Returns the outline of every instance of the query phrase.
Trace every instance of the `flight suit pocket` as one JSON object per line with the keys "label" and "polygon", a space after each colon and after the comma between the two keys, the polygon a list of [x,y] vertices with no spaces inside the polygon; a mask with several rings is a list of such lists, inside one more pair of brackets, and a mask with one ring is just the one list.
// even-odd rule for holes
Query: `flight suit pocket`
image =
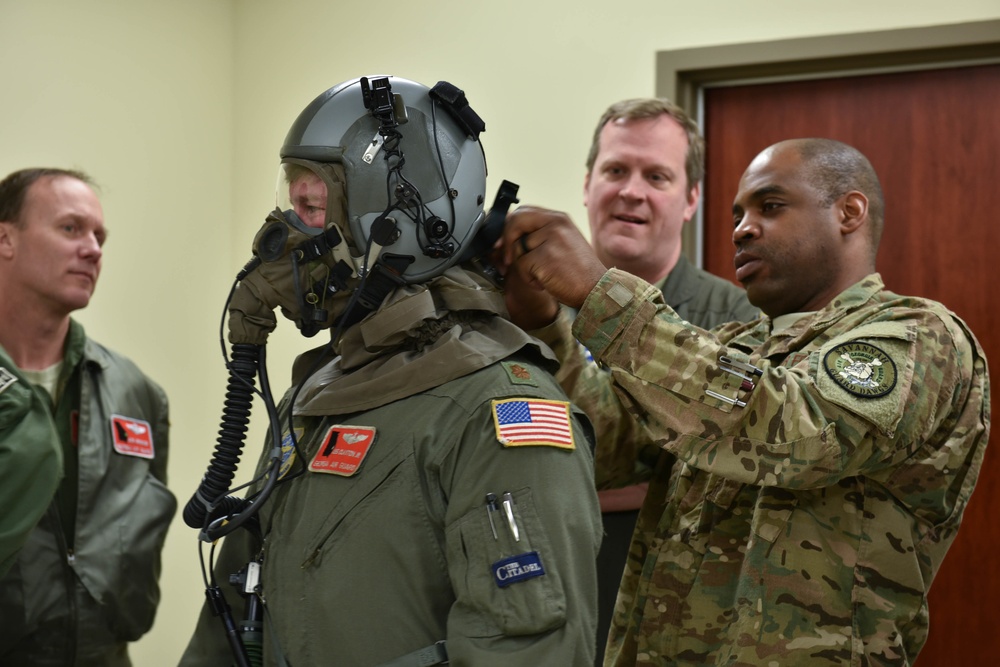
{"label": "flight suit pocket", "polygon": [[507,636],[537,634],[563,625],[566,620],[566,602],[564,588],[554,562],[546,560],[552,552],[534,508],[530,489],[513,493],[513,522],[509,521],[501,503],[492,513],[485,504],[468,512],[448,530],[448,560],[460,605],[471,608],[485,622],[483,629],[484,636],[498,632]]}
{"label": "flight suit pocket", "polygon": [[[427,519],[422,502],[413,502],[421,496],[413,463],[413,443],[409,440],[399,440],[388,444],[376,439],[356,476],[346,476],[308,472],[299,483],[304,487],[295,505],[286,507],[285,511],[296,517],[297,528],[305,534],[314,536],[303,553],[305,565],[313,562],[321,552],[335,550],[339,541],[350,547],[374,546],[382,534],[377,531],[370,534],[371,526],[386,526],[397,522],[401,525],[416,527],[421,536],[426,531]],[[315,512],[316,507],[325,508],[322,512]]]}

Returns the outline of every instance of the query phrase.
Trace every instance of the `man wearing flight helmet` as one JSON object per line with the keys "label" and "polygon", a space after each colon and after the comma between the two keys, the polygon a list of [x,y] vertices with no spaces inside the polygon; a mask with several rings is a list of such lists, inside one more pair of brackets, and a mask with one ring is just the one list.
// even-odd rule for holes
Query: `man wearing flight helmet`
{"label": "man wearing flight helmet", "polygon": [[[252,560],[260,564],[260,587],[248,586],[264,606],[263,665],[354,665],[592,665],[595,651],[596,591],[595,559],[602,531],[592,476],[592,433],[585,416],[569,404],[554,378],[551,352],[508,321],[502,295],[477,255],[492,244],[483,235],[486,166],[478,135],[484,127],[457,88],[441,82],[432,89],[397,77],[352,80],[324,92],[297,118],[282,148],[278,206],[255,239],[255,260],[248,266],[230,308],[230,341],[261,345],[274,325],[273,309],[280,308],[307,335],[330,326],[331,345],[300,356],[293,370],[293,385],[279,407],[283,455],[279,480],[259,511],[259,529],[234,532],[226,538],[214,574],[223,581]],[[233,649],[208,603],[180,664],[188,666],[231,664]],[[226,590],[231,607],[244,608],[237,591]],[[258,470],[266,468],[276,448],[267,446]]]}

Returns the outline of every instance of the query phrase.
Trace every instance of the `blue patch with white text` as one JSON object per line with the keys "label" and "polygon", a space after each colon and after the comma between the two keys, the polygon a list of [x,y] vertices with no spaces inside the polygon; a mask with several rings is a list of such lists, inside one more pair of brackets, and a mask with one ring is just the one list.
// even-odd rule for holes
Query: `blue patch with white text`
{"label": "blue patch with white text", "polygon": [[492,571],[496,584],[501,588],[535,577],[544,575],[545,571],[537,551],[531,551],[502,559],[492,564]]}

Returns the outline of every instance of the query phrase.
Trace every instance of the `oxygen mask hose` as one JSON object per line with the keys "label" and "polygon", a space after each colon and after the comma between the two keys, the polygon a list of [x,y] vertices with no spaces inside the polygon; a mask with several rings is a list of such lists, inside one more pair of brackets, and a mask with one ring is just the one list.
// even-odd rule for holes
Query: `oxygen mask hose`
{"label": "oxygen mask hose", "polygon": [[[206,473],[198,489],[187,504],[183,512],[183,520],[191,528],[201,528],[207,524],[206,517],[213,513],[212,520],[221,514],[219,502],[229,490],[239,462],[249,421],[261,346],[244,343],[232,344],[232,357],[229,366],[230,374],[221,424],[214,455]],[[222,503],[222,509],[229,511],[225,503]]]}

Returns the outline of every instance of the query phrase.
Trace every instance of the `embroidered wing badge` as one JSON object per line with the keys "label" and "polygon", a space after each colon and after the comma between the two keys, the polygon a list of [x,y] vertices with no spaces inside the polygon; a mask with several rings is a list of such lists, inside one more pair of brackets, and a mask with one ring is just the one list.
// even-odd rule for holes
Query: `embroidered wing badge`
{"label": "embroidered wing badge", "polygon": [[113,414],[111,418],[112,443],[115,451],[119,454],[149,459],[154,458],[154,449],[153,436],[149,421]]}

